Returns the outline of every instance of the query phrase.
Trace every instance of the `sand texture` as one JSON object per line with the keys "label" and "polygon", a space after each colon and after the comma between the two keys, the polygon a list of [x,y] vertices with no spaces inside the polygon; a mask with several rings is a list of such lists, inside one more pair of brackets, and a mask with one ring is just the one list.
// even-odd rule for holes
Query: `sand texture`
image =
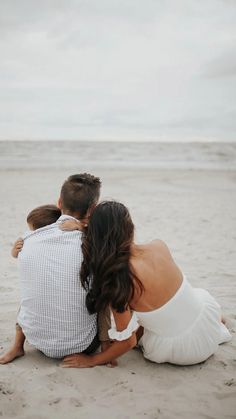
{"label": "sand texture", "polygon": [[[136,235],[139,242],[160,238],[167,242],[175,258],[192,285],[208,289],[221,305],[233,338],[231,342],[220,346],[217,353],[204,363],[189,367],[180,367],[169,365],[159,365],[146,361],[138,350],[133,350],[119,360],[119,366],[113,370],[103,366],[89,369],[61,369],[58,361],[46,357],[26,344],[26,355],[6,366],[0,366],[0,417],[6,418],[33,419],[96,418],[100,419],[151,418],[170,419],[174,418],[189,419],[236,419],[236,265],[236,171],[146,170],[111,170],[98,169],[93,171],[103,179],[102,198],[114,198],[123,202],[129,207],[136,226]],[[8,348],[14,336],[14,325],[19,304],[19,286],[16,261],[10,256],[11,245],[26,229],[25,217],[29,210],[41,204],[56,202],[60,186],[65,178],[74,171],[64,170],[1,170],[0,175],[1,202],[0,211],[1,215],[0,340],[0,352]]]}

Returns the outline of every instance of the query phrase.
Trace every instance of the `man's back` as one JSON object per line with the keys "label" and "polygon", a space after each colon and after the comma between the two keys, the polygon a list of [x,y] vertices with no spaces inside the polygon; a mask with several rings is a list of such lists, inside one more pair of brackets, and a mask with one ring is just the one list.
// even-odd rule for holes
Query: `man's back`
{"label": "man's back", "polygon": [[79,278],[79,274],[82,260],[81,241],[81,233],[77,231],[69,232],[61,231],[58,226],[61,221],[72,217],[63,215],[59,218],[58,222],[30,233],[25,237],[23,249],[19,255],[19,263],[22,299],[20,312],[18,316],[18,321],[28,341],[48,356],[61,358],[66,355],[83,351],[90,345],[94,338],[97,330],[96,321],[96,315],[89,315],[85,305],[86,291],[82,288]]}

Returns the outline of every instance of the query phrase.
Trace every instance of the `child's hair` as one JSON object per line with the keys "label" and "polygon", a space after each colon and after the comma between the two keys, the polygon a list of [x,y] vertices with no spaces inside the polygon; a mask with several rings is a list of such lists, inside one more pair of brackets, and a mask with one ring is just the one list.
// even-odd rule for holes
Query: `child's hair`
{"label": "child's hair", "polygon": [[27,223],[31,225],[34,230],[38,229],[39,228],[44,227],[53,223],[56,222],[61,215],[61,211],[57,206],[53,205],[43,205],[34,209],[28,214],[27,219]]}

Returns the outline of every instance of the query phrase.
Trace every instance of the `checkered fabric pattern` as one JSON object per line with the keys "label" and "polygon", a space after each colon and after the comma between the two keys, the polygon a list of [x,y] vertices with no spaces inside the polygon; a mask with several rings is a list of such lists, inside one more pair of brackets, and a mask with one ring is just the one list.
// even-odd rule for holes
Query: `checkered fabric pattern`
{"label": "checkered fabric pattern", "polygon": [[49,357],[60,358],[69,354],[81,352],[91,344],[97,332],[97,322],[96,315],[90,315],[86,308],[85,301],[86,293],[79,280],[79,274],[82,260],[81,241],[81,231],[62,231],[57,227],[62,220],[74,218],[63,214],[57,222],[24,235],[24,246],[18,257],[20,277],[21,297],[21,308],[17,319],[29,343],[33,345]]}

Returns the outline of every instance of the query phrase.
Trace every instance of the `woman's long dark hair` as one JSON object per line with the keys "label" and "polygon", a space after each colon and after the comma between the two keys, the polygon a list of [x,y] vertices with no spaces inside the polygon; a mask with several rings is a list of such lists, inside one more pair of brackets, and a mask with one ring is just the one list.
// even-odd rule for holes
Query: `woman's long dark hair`
{"label": "woman's long dark hair", "polygon": [[119,312],[123,312],[134,295],[137,285],[141,293],[143,289],[142,283],[132,271],[129,262],[131,254],[131,245],[134,235],[134,226],[128,210],[123,204],[112,201],[105,201],[97,205],[90,218],[87,230],[84,234],[82,241],[83,261],[80,274],[82,285],[88,292],[86,302],[90,314],[104,309],[109,305]]}

